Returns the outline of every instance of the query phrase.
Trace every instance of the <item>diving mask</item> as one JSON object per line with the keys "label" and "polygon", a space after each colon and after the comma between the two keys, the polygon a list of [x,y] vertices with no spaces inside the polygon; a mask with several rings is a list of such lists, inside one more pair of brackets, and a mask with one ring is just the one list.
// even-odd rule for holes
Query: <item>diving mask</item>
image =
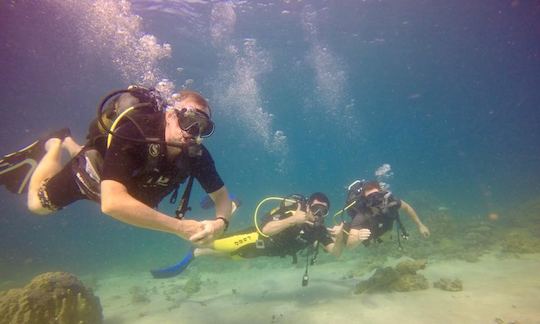
{"label": "diving mask", "polygon": [[382,192],[379,191],[372,193],[365,197],[365,205],[368,207],[374,208],[375,207],[379,207],[383,204],[385,200],[386,192]]}
{"label": "diving mask", "polygon": [[204,112],[193,107],[185,107],[180,109],[175,109],[178,121],[179,127],[194,137],[199,136],[202,138],[210,137],[213,134],[215,127],[214,123],[210,119],[209,115]]}
{"label": "diving mask", "polygon": [[328,206],[322,204],[318,204],[316,203],[312,205],[309,208],[312,214],[316,217],[318,217],[323,218],[327,216],[329,211],[328,208]]}

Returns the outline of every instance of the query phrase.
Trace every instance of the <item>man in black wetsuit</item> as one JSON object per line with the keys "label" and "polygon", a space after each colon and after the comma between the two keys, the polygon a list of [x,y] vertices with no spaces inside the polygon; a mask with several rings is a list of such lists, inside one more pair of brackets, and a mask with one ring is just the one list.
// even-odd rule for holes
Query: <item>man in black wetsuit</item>
{"label": "man in black wetsuit", "polygon": [[324,219],[328,214],[330,203],[325,193],[316,192],[306,199],[298,195],[287,197],[286,201],[295,200],[299,202],[283,204],[278,208],[267,215],[259,232],[253,227],[234,233],[229,234],[222,238],[214,241],[211,248],[198,248],[193,251],[193,257],[205,255],[224,254],[232,257],[251,258],[262,256],[285,256],[289,255],[295,258],[296,253],[307,248],[311,248],[318,244],[322,245],[324,250],[336,256],[340,256],[344,247],[343,234],[343,223],[328,230],[324,224]]}
{"label": "man in black wetsuit", "polygon": [[[171,102],[166,102],[158,91],[141,87],[131,87],[107,97],[111,99],[103,113],[104,119],[110,118],[108,126],[103,120],[91,124],[87,144],[81,148],[72,138],[68,129],[52,133],[21,150],[7,155],[0,162],[0,184],[5,185],[10,191],[21,194],[28,191],[28,209],[37,214],[46,215],[81,199],[89,199],[100,203],[102,212],[130,225],[176,234],[195,243],[206,244],[222,234],[227,227],[231,216],[231,202],[225,186],[216,169],[211,155],[201,143],[202,139],[211,135],[214,129],[209,104],[199,93],[186,90],[174,95]],[[189,177],[196,178],[215,203],[215,220],[201,222],[170,217],[155,209],[160,201]],[[73,157],[66,165],[62,166],[61,157],[63,148]]]}
{"label": "man in black wetsuit", "polygon": [[[423,224],[414,209],[406,202],[396,197],[390,192],[383,190],[377,181],[355,181],[349,188],[347,203],[351,204],[347,211],[352,219],[350,223],[346,227],[349,232],[346,244],[348,248],[353,248],[357,246],[362,242],[368,244],[373,241],[380,241],[381,236],[392,229],[395,221],[398,227],[402,225],[399,219],[399,211],[404,211],[416,225],[421,235],[425,238],[429,237],[430,233],[428,227]],[[369,238],[365,240],[365,232],[367,229],[370,233]]]}
{"label": "man in black wetsuit", "polygon": [[204,255],[237,257],[244,258],[253,258],[263,256],[278,256],[283,257],[289,255],[293,257],[293,263],[297,263],[297,253],[302,250],[306,250],[306,266],[301,286],[306,286],[309,280],[308,271],[308,266],[314,263],[317,256],[319,244],[323,249],[337,257],[341,255],[344,246],[343,231],[343,223],[327,229],[324,224],[324,219],[328,214],[330,204],[326,194],[318,192],[313,194],[307,199],[300,195],[293,195],[285,198],[280,206],[267,214],[263,227],[259,229],[258,225],[225,236],[212,242],[210,247],[191,249],[178,264],[168,267],[151,271],[154,278],[168,278],[182,273],[191,263],[196,258]]}

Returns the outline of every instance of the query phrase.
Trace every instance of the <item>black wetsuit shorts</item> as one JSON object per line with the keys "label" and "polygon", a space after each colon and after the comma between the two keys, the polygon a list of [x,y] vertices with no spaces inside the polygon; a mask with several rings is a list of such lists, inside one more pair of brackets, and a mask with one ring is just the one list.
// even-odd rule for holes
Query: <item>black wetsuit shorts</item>
{"label": "black wetsuit shorts", "polygon": [[76,201],[84,199],[99,201],[99,168],[101,156],[94,150],[84,148],[80,153],[73,158],[62,168],[60,172],[50,178],[45,180],[38,191],[38,196],[43,207],[53,211],[58,210]]}

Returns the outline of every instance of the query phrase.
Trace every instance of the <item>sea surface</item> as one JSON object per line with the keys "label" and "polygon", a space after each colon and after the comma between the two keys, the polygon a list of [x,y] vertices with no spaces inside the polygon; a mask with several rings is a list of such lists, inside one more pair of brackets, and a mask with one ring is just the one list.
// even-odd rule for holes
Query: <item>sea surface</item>
{"label": "sea surface", "polygon": [[[264,197],[323,191],[331,198],[331,215],[343,207],[347,186],[356,179],[382,180],[394,194],[410,203],[429,227],[437,228],[442,217],[457,223],[487,224],[500,230],[520,225],[521,214],[512,212],[540,197],[540,2],[530,0],[492,1],[382,0],[310,1],[306,0],[254,1],[65,0],[11,1],[0,2],[0,151],[2,155],[26,146],[44,133],[68,126],[78,142],[84,143],[89,122],[96,116],[97,103],[108,93],[135,83],[169,90],[187,88],[201,92],[211,103],[217,131],[205,142],[228,189],[243,201],[231,224],[231,230],[253,225],[253,210]],[[0,187],[0,289],[23,285],[40,272],[65,271],[82,276],[116,273],[141,274],[150,269],[177,262],[190,246],[172,235],[131,227],[102,214],[97,204],[82,201],[46,217],[32,215],[25,209],[25,199]],[[189,217],[196,219],[213,218],[213,211],[198,207],[204,192],[195,184]],[[172,216],[176,207],[165,199],[159,208]],[[432,231],[430,247],[434,249],[444,231]],[[422,242],[413,224],[406,223],[418,247]],[[355,259],[355,252],[346,252],[345,260]],[[265,258],[263,263],[290,262]],[[522,219],[533,226],[538,218]],[[249,275],[253,268],[237,268]],[[330,216],[326,225],[334,225]],[[213,271],[210,262],[205,271]]]}

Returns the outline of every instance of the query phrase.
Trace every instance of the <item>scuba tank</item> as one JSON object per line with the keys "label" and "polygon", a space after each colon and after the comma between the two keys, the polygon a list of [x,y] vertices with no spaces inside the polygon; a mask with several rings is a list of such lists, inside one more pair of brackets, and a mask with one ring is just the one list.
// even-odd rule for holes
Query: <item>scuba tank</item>
{"label": "scuba tank", "polygon": [[[107,95],[100,103],[97,110],[97,117],[91,122],[87,137],[88,145],[97,147],[101,150],[106,148],[107,144],[110,140],[114,136],[130,141],[141,143],[152,143],[161,144],[162,141],[151,140],[147,139],[139,124],[130,116],[134,112],[146,114],[151,114],[165,111],[166,103],[158,91],[150,88],[132,85],[125,89],[114,91]],[[137,139],[125,137],[115,133],[114,131],[118,126],[127,120],[130,120],[140,132],[145,139]]]}

